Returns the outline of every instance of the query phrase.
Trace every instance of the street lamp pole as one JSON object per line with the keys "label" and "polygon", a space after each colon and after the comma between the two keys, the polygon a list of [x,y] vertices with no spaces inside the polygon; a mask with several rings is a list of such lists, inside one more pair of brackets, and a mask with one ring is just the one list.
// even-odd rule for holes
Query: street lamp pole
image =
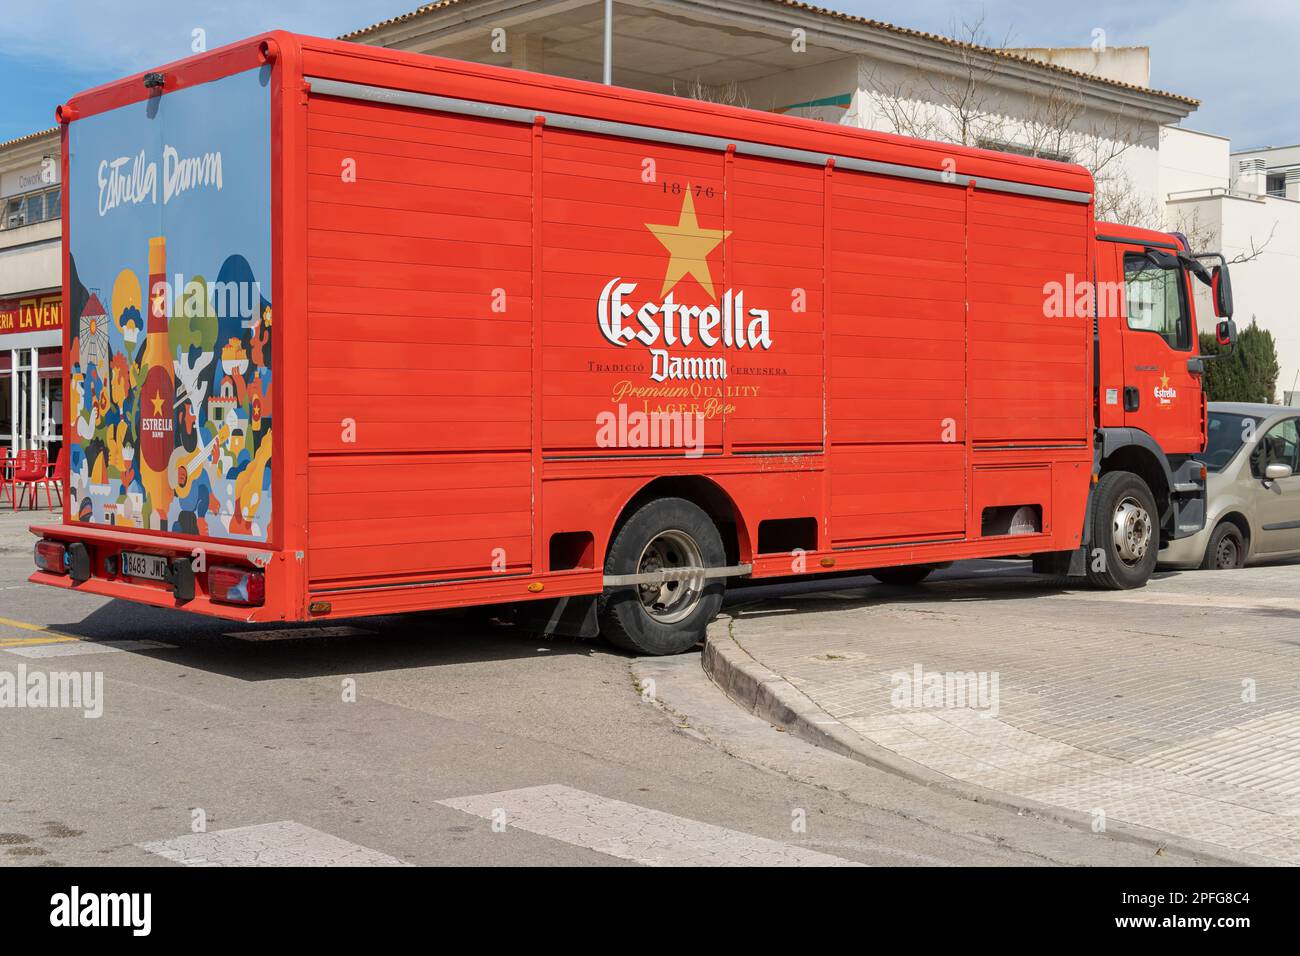
{"label": "street lamp pole", "polygon": [[603,76],[603,84],[612,86],[612,28],[613,0],[604,0]]}

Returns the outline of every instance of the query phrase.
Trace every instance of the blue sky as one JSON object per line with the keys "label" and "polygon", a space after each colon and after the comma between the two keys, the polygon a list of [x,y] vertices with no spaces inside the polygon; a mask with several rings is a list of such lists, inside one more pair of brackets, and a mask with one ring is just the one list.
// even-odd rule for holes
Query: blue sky
{"label": "blue sky", "polygon": [[[1016,46],[1088,46],[1099,27],[1111,46],[1151,45],[1154,86],[1197,98],[1204,104],[1184,125],[1232,138],[1234,148],[1300,143],[1300,114],[1296,110],[1296,48],[1300,43],[1300,4],[1292,0],[1175,0],[1163,3],[1102,0],[1076,4],[1022,0],[987,0],[983,2],[934,2],[927,0],[820,0],[828,7],[930,32],[950,34],[954,25],[981,19],[989,38]],[[193,29],[204,28],[209,49],[272,27],[331,36],[419,7],[419,0],[114,0],[15,0],[0,17],[0,141],[53,125],[53,107],[76,91],[189,54]]]}

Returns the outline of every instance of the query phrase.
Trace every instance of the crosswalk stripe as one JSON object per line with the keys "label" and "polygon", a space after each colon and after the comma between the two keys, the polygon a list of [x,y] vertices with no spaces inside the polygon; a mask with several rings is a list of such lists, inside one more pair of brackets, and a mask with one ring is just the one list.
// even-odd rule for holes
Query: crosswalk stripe
{"label": "crosswalk stripe", "polygon": [[863,865],[834,856],[555,784],[437,801],[441,805],[514,828],[626,860],[652,866],[858,866]]}
{"label": "crosswalk stripe", "polygon": [[149,640],[119,640],[96,642],[77,639],[70,639],[61,642],[47,641],[26,645],[2,647],[5,652],[32,659],[69,657],[154,649],[174,649],[175,645]]}
{"label": "crosswalk stripe", "polygon": [[171,839],[135,844],[140,848],[181,865],[195,867],[280,866],[411,866],[399,859],[290,820],[200,833],[192,833]]}

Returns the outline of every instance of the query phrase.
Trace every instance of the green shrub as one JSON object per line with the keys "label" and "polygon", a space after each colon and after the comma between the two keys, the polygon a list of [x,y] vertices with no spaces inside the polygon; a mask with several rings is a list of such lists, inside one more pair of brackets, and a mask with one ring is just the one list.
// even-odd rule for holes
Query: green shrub
{"label": "green shrub", "polygon": [[[1258,328],[1253,316],[1250,325],[1239,331],[1238,340],[1234,353],[1226,358],[1207,362],[1204,380],[1208,401],[1273,403],[1280,368],[1274,338],[1269,330]],[[1200,333],[1200,347],[1202,355],[1216,355],[1226,350],[1217,343],[1214,334]]]}

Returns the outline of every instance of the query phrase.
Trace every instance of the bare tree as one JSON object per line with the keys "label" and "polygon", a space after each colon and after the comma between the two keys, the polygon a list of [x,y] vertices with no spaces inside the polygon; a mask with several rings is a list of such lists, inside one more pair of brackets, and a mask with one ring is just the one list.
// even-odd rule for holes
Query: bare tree
{"label": "bare tree", "polygon": [[[879,70],[865,71],[862,77],[870,108],[889,130],[903,135],[966,146],[996,149],[1023,155],[1075,163],[1088,169],[1094,180],[1095,215],[1099,220],[1187,234],[1195,248],[1209,248],[1218,238],[1198,221],[1174,221],[1159,198],[1138,187],[1129,176],[1123,157],[1151,136],[1144,124],[1120,111],[1092,109],[1082,79],[1064,74],[1047,78],[1029,95],[1008,93],[1015,88],[1004,77],[1009,60],[1024,58],[1008,49],[1006,41],[995,45],[986,34],[982,19],[953,23],[949,33],[959,41],[955,63],[944,71],[918,62],[912,69],[886,76]],[[1235,258],[1234,262],[1250,261],[1262,253],[1273,236],[1269,237]]]}
{"label": "bare tree", "polygon": [[735,81],[719,86],[709,86],[698,79],[685,85],[684,90],[679,91],[675,80],[673,84],[672,95],[712,103],[747,108],[751,105],[748,92]]}

